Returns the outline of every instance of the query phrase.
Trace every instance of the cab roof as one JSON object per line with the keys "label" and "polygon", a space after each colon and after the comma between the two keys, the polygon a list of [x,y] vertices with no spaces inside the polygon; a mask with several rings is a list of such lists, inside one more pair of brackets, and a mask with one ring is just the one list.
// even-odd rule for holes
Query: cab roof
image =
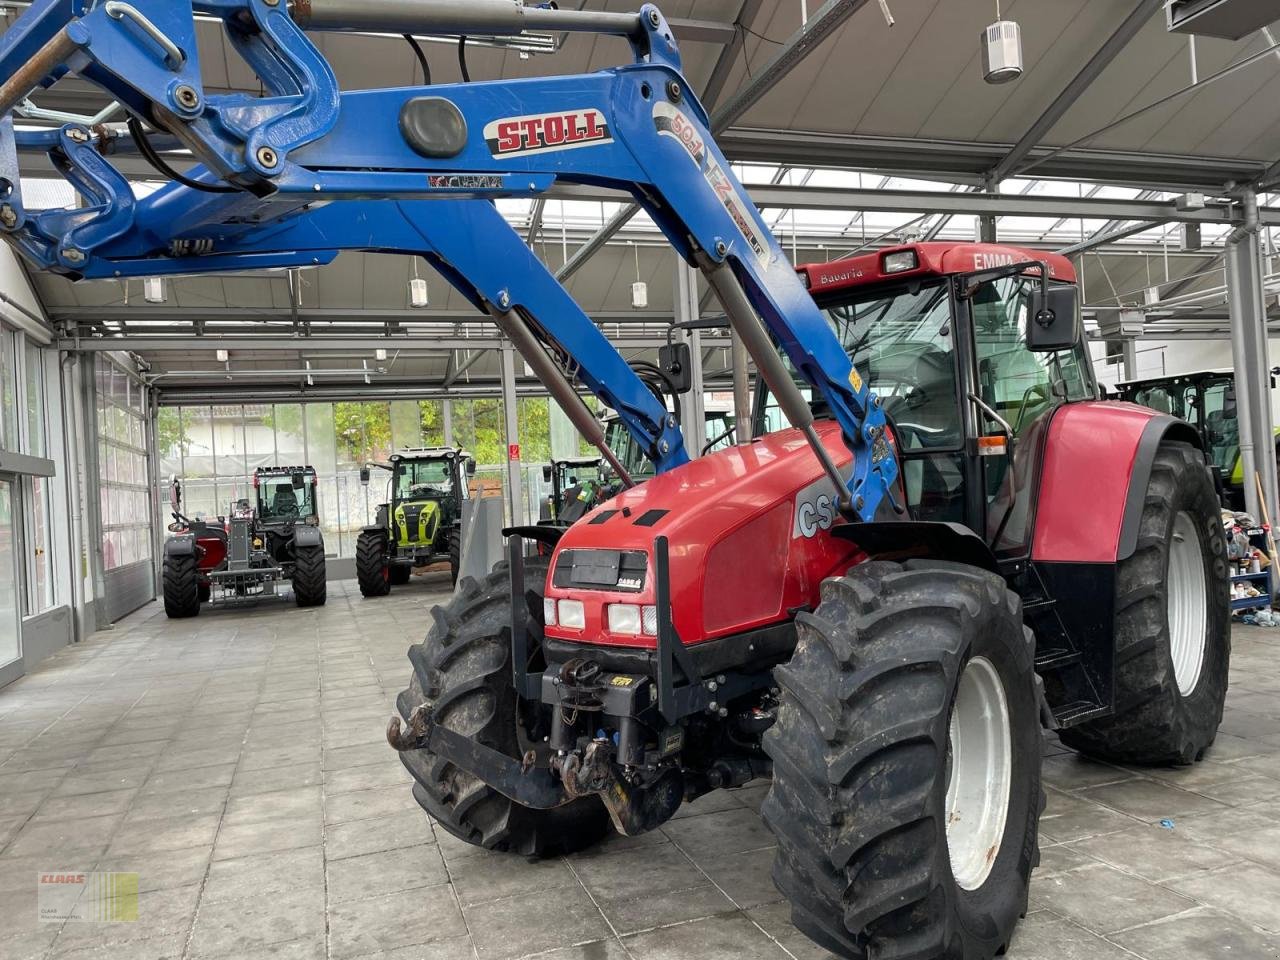
{"label": "cab roof", "polygon": [[420,460],[437,459],[466,458],[470,456],[468,452],[460,448],[448,447],[420,447],[418,448],[403,448],[390,455],[389,460],[393,462],[405,460]]}
{"label": "cab roof", "polygon": [[[944,242],[921,242],[890,247],[831,262],[803,265],[797,268],[812,295],[914,279],[927,279],[1002,267],[1025,261],[1047,262],[1052,279],[1075,283],[1077,278],[1074,267],[1068,258],[1055,253],[999,244]],[[917,266],[888,273],[884,268],[886,257],[915,250]]]}

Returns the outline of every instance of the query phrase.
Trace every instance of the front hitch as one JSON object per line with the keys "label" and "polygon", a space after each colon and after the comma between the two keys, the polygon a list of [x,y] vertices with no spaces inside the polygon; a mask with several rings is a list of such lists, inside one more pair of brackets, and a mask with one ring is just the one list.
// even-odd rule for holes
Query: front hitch
{"label": "front hitch", "polygon": [[386,733],[389,744],[399,752],[426,750],[447,760],[515,802],[534,809],[549,809],[564,805],[572,799],[549,769],[530,766],[521,759],[512,758],[436,722],[429,704],[422,703],[410,713],[408,727],[403,727],[399,716],[391,716]]}

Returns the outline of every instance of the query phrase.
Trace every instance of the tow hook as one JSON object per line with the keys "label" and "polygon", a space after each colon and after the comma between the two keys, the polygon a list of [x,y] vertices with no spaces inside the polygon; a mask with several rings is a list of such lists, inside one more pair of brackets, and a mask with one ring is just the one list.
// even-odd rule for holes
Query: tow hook
{"label": "tow hook", "polygon": [[412,751],[422,748],[429,737],[432,723],[431,710],[428,704],[422,703],[411,712],[407,728],[402,726],[400,716],[391,716],[386,731],[387,740],[391,747],[400,752]]}
{"label": "tow hook", "polygon": [[608,742],[596,740],[588,745],[584,757],[575,752],[553,759],[552,765],[559,773],[567,795],[572,798],[605,792],[612,779],[610,751]]}

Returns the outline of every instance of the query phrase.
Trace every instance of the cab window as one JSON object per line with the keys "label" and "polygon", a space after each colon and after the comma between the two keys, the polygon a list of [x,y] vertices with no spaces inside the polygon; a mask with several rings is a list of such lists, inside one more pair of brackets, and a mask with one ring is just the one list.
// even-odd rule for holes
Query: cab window
{"label": "cab window", "polygon": [[452,477],[449,462],[444,460],[401,463],[396,480],[396,500],[410,500],[428,498],[438,498],[451,495],[453,491]]}

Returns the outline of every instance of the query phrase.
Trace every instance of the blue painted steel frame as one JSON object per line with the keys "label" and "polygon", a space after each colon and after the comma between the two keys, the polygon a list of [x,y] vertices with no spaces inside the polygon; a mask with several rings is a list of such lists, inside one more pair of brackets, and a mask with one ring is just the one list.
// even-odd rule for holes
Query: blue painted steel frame
{"label": "blue painted steel frame", "polygon": [[[662,472],[688,460],[679,435],[657,400],[491,204],[495,198],[538,196],[559,180],[626,190],[645,208],[683,258],[694,264],[729,264],[764,322],[793,365],[827,402],[856,458],[849,484],[862,518],[870,520],[896,481],[897,463],[877,436],[885,418],[714,142],[705,111],[680,73],[680,58],[666,22],[650,4],[640,11],[646,35],[632,40],[636,63],[581,76],[342,92],[327,62],[287,13],[287,4],[256,0],[135,0],[132,5],[179,45],[185,60],[174,65],[146,32],[87,0],[37,0],[0,41],[0,80],[9,77],[64,26],[78,47],[65,65],[179,139],[202,163],[192,177],[242,187],[235,193],[205,193],[174,182],[140,201],[99,149],[98,134],[70,124],[59,131],[15,135],[7,117],[0,131],[0,188],[8,187],[3,232],[37,267],[85,278],[166,275],[329,262],[341,249],[422,254],[482,311],[486,302],[518,309],[564,366],[614,409]],[[201,85],[192,13],[221,16],[234,45],[263,81],[264,96],[206,96]],[[15,147],[43,148],[86,201],[77,210],[26,212],[22,206]],[[453,103],[468,131],[456,154],[446,158],[418,154],[400,131],[402,110],[419,97]],[[595,138],[503,153],[496,142],[501,127],[550,115]]]}

